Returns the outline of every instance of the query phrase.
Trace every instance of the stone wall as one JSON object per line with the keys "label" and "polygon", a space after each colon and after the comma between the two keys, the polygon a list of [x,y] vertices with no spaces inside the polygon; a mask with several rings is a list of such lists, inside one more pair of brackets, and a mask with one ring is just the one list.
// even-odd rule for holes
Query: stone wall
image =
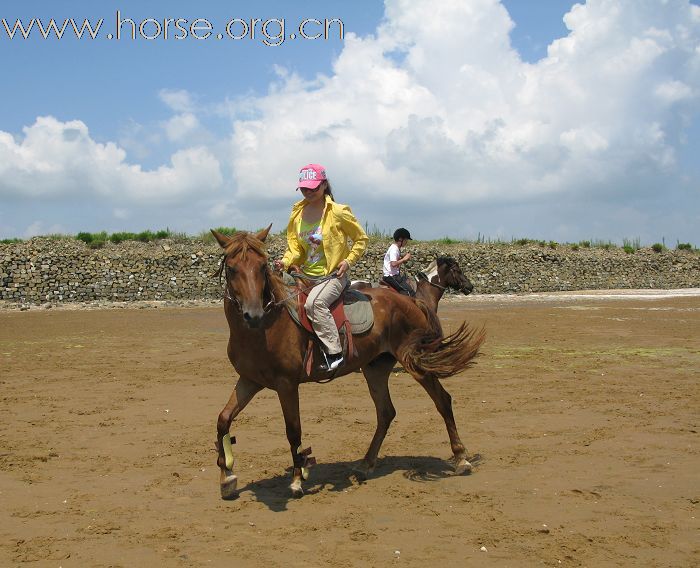
{"label": "stone wall", "polygon": [[[58,240],[36,238],[25,242],[0,246],[0,300],[13,303],[39,304],[59,302],[216,299],[222,296],[218,279],[212,277],[221,258],[221,249],[214,243],[161,241],[150,243],[127,242],[116,245],[109,243],[102,249],[92,250],[80,241],[68,239]],[[561,245],[554,249],[537,245],[485,244],[464,243],[447,245],[413,242],[405,250],[412,252],[413,260],[405,265],[409,274],[425,268],[436,255],[453,256],[473,283],[477,294],[625,288],[681,288],[700,287],[700,255],[691,251],[665,251],[658,253],[646,248],[627,255],[622,249],[581,248],[577,250]],[[352,271],[352,278],[376,281],[380,278],[383,255],[390,241],[371,243],[366,255]],[[272,258],[281,257],[285,243],[281,236],[269,238],[269,251]]]}

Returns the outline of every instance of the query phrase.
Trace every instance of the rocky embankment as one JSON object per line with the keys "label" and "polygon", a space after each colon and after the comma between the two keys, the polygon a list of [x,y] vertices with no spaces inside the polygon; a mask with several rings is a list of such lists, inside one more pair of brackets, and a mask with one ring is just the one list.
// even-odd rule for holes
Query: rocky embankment
{"label": "rocky embankment", "polygon": [[[221,286],[217,278],[213,277],[221,258],[219,245],[194,241],[176,242],[166,240],[150,243],[127,242],[116,245],[109,243],[102,249],[90,249],[80,240],[35,238],[18,244],[0,245],[0,300],[6,305],[35,305],[51,303],[215,300],[221,298]],[[691,251],[654,251],[645,247],[630,254],[619,248],[573,248],[561,245],[554,249],[537,245],[459,243],[444,245],[416,242],[406,249],[412,253],[412,261],[405,265],[408,274],[424,269],[436,255],[453,256],[474,285],[474,292],[483,294],[601,289],[657,288],[664,289],[700,287],[700,255]],[[380,278],[383,255],[390,241],[372,242],[364,258],[353,268],[352,278],[376,281]],[[285,242],[279,235],[269,238],[270,257],[281,257]]]}

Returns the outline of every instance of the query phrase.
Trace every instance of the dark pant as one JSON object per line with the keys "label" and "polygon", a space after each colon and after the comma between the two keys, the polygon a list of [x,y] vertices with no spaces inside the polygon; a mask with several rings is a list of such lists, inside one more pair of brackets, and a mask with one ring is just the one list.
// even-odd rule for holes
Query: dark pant
{"label": "dark pant", "polygon": [[410,296],[415,296],[415,292],[409,287],[406,277],[400,274],[396,276],[384,276],[381,280],[402,294]]}

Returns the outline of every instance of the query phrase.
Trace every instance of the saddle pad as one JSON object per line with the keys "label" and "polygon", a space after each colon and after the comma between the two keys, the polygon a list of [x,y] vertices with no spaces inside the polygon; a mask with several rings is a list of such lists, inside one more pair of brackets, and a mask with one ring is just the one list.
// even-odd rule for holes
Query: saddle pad
{"label": "saddle pad", "polygon": [[[372,307],[369,297],[356,290],[346,289],[343,294],[344,308],[345,315],[351,325],[353,335],[361,334],[369,330],[373,325],[374,320]],[[301,326],[298,313],[295,304],[291,302],[286,302],[287,308],[294,321]]]}

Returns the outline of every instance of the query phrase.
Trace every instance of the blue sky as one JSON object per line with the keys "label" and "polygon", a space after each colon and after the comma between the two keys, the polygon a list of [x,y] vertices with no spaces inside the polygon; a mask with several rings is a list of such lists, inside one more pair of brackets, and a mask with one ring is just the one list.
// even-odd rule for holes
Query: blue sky
{"label": "blue sky", "polygon": [[[0,113],[0,239],[58,232],[138,230],[168,228],[193,234],[218,225],[254,229],[271,222],[281,231],[293,200],[297,169],[311,161],[325,164],[339,200],[350,204],[363,223],[389,232],[402,224],[420,238],[526,237],[570,241],[585,239],[700,242],[700,172],[698,167],[700,71],[700,9],[686,0],[591,0],[576,6],[570,1],[429,0],[262,2],[92,2],[88,1],[2,3],[0,15],[11,29],[18,17],[26,27],[32,18],[104,21],[96,40],[75,39],[69,27],[62,39],[42,39],[35,26],[28,39],[10,38],[0,21],[0,61],[5,75]],[[168,39],[107,39],[115,30],[117,13],[136,22],[203,18],[213,24],[212,38],[176,40],[173,22]],[[266,21],[273,44],[283,18],[286,38],[280,46],[265,46],[258,22],[255,39],[215,39],[233,19]],[[345,37],[313,40],[289,39],[301,20],[342,19]],[[156,23],[146,22],[143,33],[156,36]]]}

